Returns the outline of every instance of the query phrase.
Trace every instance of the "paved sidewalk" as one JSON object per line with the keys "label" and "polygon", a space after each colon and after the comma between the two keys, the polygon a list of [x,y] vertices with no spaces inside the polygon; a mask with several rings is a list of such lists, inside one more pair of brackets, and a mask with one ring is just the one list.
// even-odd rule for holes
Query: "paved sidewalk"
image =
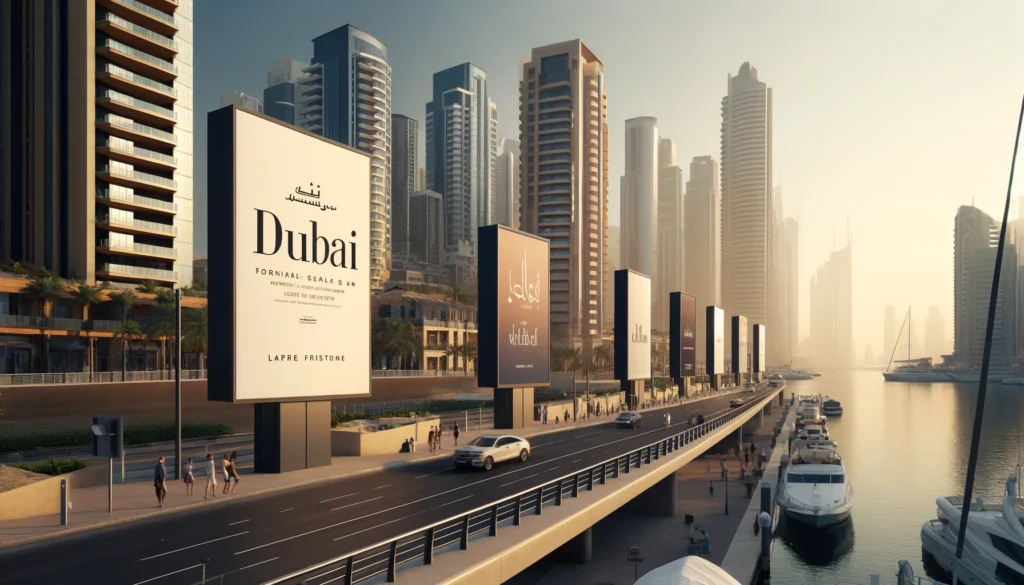
{"label": "paved sidewalk", "polygon": [[[430,453],[425,442],[416,444],[416,452],[360,457],[334,457],[331,466],[280,474],[253,474],[250,466],[240,466],[244,475],[235,494],[222,495],[206,500],[202,494],[205,483],[201,462],[196,464],[195,495],[186,496],[184,482],[168,479],[168,492],[163,508],[157,508],[152,482],[115,484],[113,490],[114,511],[108,514],[108,486],[96,486],[72,490],[70,495],[71,509],[68,526],[59,526],[59,515],[50,515],[16,520],[0,521],[0,548],[36,542],[119,524],[215,505],[248,497],[291,489],[305,485],[437,459],[450,457],[454,446],[451,434],[445,433],[441,453]],[[584,421],[541,424],[532,420],[527,428],[507,432],[530,438],[574,428],[583,428],[613,421],[609,415]],[[470,441],[479,436],[497,432],[491,429],[460,432],[460,443]],[[215,452],[215,461],[219,469],[223,451]],[[218,491],[223,486],[218,479]],[[157,455],[153,452],[153,466]],[[646,409],[657,410],[662,407]]]}

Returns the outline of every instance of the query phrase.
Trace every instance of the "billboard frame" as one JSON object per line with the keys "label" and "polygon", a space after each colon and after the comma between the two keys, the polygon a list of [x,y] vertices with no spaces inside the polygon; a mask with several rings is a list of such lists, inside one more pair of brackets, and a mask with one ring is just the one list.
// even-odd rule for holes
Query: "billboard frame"
{"label": "billboard frame", "polygon": [[[551,312],[550,289],[550,243],[548,239],[500,224],[491,224],[478,227],[478,259],[491,257],[492,249],[494,262],[478,262],[477,271],[478,286],[477,321],[477,344],[478,350],[476,368],[478,388],[542,388],[551,386]],[[499,309],[500,303],[499,284],[499,263],[497,257],[500,252],[499,245],[500,235],[502,231],[532,239],[541,242],[547,246],[548,254],[546,271],[549,290],[543,292],[548,295],[547,326],[547,382],[514,385],[501,384],[500,376]],[[481,311],[485,301],[490,304],[493,300],[494,313]],[[485,355],[493,357],[486,359],[480,359]]]}
{"label": "billboard frame", "polygon": [[[317,402],[337,399],[367,397],[372,395],[372,364],[367,364],[368,392],[356,394],[322,395],[258,399],[238,399],[235,372],[238,366],[236,325],[238,318],[235,299],[238,288],[235,277],[235,264],[236,204],[238,200],[236,189],[236,122],[238,114],[250,115],[306,136],[369,158],[368,154],[351,147],[312,133],[264,114],[230,105],[209,112],[207,116],[207,193],[221,193],[218,197],[207,197],[208,219],[208,260],[217,268],[208,274],[208,329],[230,339],[230,343],[209,341],[208,361],[216,367],[207,367],[207,400],[214,401],[247,404],[267,403]],[[373,328],[372,293],[366,298],[371,337]],[[372,185],[372,165],[368,173]],[[369,216],[366,221],[369,232]]]}
{"label": "billboard frame", "polygon": [[[705,373],[709,376],[725,375],[725,359],[724,334],[725,318],[723,309],[714,305],[710,305],[705,308],[706,313],[705,326]],[[716,321],[718,316],[721,316],[723,331],[721,331],[723,338],[723,342],[721,352],[716,351],[717,347],[716,332]],[[721,371],[711,371],[718,368],[714,367],[719,358],[719,353],[721,353],[722,366]]]}
{"label": "billboard frame", "polygon": [[[648,363],[647,377],[637,378],[630,378],[629,373],[630,366],[629,359],[629,332],[621,330],[618,324],[628,322],[629,318],[630,295],[629,278],[631,273],[647,280],[649,285],[653,285],[651,277],[631,269],[615,270],[613,286],[615,291],[614,320],[615,325],[613,342],[614,354],[614,378],[621,381],[653,380],[653,358],[651,354],[653,347],[650,322],[651,318],[651,300],[648,294],[648,329],[647,333],[649,350],[647,359]],[[620,281],[622,285],[622,295],[619,289]]]}
{"label": "billboard frame", "polygon": [[[669,293],[669,316],[670,322],[669,359],[670,377],[677,380],[687,377],[696,376],[696,321],[697,313],[696,296],[680,291]],[[682,326],[684,298],[692,302],[693,310],[694,337],[693,358],[691,365],[693,371],[687,375],[684,371],[685,362],[683,356],[683,331]]]}
{"label": "billboard frame", "polygon": [[763,324],[756,323],[752,325],[753,340],[752,361],[752,371],[755,373],[762,373],[766,371],[766,326]]}
{"label": "billboard frame", "polygon": [[[739,315],[734,315],[731,319],[731,374],[747,375],[750,364],[747,357],[749,349],[748,320],[745,316]],[[743,341],[741,352],[741,340]]]}

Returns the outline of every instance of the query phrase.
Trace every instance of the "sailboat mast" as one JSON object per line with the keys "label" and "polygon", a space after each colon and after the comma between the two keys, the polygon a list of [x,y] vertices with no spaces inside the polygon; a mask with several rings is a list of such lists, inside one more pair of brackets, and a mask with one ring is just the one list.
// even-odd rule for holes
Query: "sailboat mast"
{"label": "sailboat mast", "polygon": [[911,351],[912,327],[912,306],[908,308],[908,345],[907,343],[908,351],[908,363],[911,359]]}

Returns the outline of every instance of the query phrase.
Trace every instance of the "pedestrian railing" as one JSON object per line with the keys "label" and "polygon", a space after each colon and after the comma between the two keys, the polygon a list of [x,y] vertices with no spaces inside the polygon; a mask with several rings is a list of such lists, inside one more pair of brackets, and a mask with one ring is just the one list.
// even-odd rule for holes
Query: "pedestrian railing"
{"label": "pedestrian railing", "polygon": [[[13,374],[0,374],[0,387],[8,386],[48,384],[74,384],[174,380],[174,370],[147,370],[143,371],[130,371],[123,373],[121,371],[89,372],[39,373]],[[476,373],[471,370],[467,372],[459,371],[407,370],[372,370],[372,378],[413,377],[475,377]],[[182,380],[199,380],[207,378],[207,370],[182,370]],[[84,323],[110,323],[88,321]],[[75,321],[73,320],[54,320],[49,321]],[[83,322],[77,321],[80,329]]]}
{"label": "pedestrian railing", "polygon": [[[504,527],[519,526],[528,516],[541,516],[546,507],[561,506],[565,499],[578,497],[581,492],[589,491],[669,455],[748,412],[759,400],[692,427],[680,430],[649,444],[581,470],[488,504],[401,535],[337,557],[282,577],[266,581],[264,585],[298,585],[323,576],[336,585],[353,585],[373,579],[395,582],[398,570],[432,564],[436,555],[458,550],[467,550],[471,542],[480,538],[493,537]],[[207,578],[195,585],[232,585],[239,571],[227,573]]]}

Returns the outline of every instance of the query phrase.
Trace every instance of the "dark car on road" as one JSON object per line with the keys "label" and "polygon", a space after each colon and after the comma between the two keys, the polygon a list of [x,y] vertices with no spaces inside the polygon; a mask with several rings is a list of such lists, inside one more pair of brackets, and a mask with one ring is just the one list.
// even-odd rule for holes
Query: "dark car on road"
{"label": "dark car on road", "polygon": [[740,407],[744,405],[745,401],[742,399],[737,398],[730,401],[730,407],[732,408],[736,408]]}
{"label": "dark car on road", "polygon": [[634,429],[642,426],[642,416],[636,412],[628,412],[620,414],[616,419],[615,422],[616,427],[621,428],[632,428]]}

